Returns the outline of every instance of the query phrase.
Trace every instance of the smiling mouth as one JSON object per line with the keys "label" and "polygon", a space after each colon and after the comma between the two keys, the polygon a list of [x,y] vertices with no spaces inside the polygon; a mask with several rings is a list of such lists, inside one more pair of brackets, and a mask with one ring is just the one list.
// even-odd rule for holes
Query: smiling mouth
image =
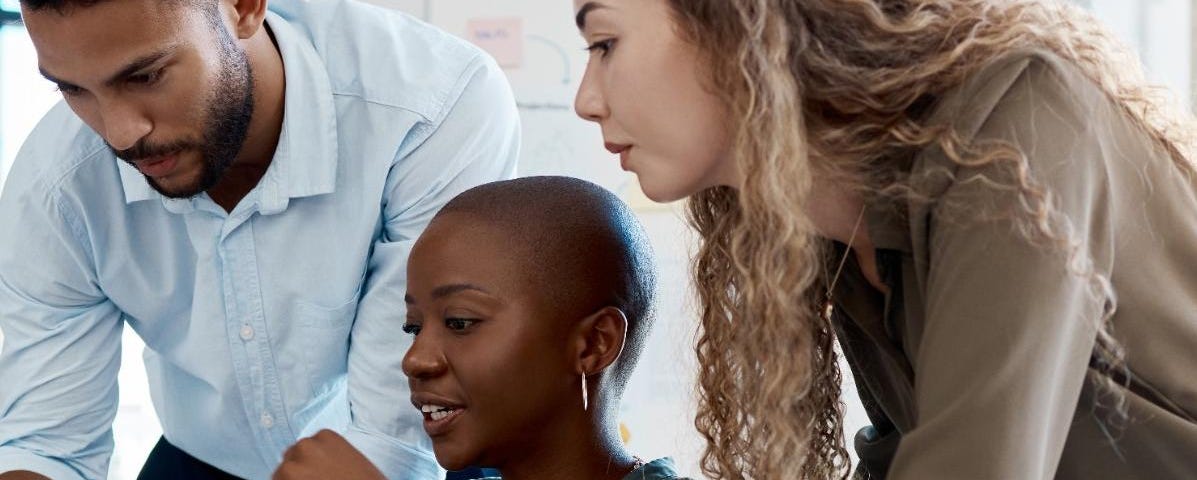
{"label": "smiling mouth", "polygon": [[426,419],[435,421],[444,419],[461,410],[461,407],[448,407],[428,404],[421,407],[420,409]]}
{"label": "smiling mouth", "polygon": [[430,437],[434,437],[445,434],[450,428],[453,422],[464,413],[464,407],[452,407],[429,404],[425,404],[419,408],[424,418],[423,426],[426,432]]}

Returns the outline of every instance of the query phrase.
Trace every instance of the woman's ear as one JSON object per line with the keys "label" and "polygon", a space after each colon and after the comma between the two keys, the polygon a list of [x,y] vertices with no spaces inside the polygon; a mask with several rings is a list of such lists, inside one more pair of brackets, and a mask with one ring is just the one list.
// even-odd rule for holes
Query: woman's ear
{"label": "woman's ear", "polygon": [[575,329],[573,341],[577,347],[577,374],[594,375],[604,370],[618,359],[624,348],[628,323],[626,315],[618,308],[609,306],[601,309],[582,320]]}
{"label": "woman's ear", "polygon": [[229,23],[236,38],[243,40],[250,38],[262,28],[267,11],[267,0],[220,0],[224,7],[222,14]]}

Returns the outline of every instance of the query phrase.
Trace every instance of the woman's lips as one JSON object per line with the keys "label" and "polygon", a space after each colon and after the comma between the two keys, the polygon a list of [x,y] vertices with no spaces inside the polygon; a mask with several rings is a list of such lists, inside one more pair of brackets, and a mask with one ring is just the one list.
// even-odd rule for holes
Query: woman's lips
{"label": "woman's lips", "polygon": [[604,145],[607,150],[613,154],[619,154],[624,151],[631,147],[629,146],[631,145],[608,142],[604,144]]}
{"label": "woman's lips", "polygon": [[464,414],[464,408],[458,407],[443,413],[443,415],[437,415],[438,418],[434,419],[432,414],[428,413],[423,413],[424,419],[423,425],[427,434],[431,437],[443,435],[451,429],[455,420]]}
{"label": "woman's lips", "polygon": [[626,171],[629,169],[628,160],[628,153],[632,147],[631,145],[608,142],[605,144],[605,148],[610,152],[614,154],[619,155],[621,168]]}

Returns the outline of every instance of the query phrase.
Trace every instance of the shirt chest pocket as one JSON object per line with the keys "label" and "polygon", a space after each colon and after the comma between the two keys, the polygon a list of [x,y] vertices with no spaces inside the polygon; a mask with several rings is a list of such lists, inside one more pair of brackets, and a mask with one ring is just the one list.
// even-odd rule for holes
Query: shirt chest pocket
{"label": "shirt chest pocket", "polygon": [[307,302],[299,302],[296,306],[297,319],[302,327],[302,354],[312,395],[320,396],[336,386],[337,382],[347,371],[347,360],[350,336],[354,322],[361,291],[360,288],[348,299],[333,305],[323,305]]}

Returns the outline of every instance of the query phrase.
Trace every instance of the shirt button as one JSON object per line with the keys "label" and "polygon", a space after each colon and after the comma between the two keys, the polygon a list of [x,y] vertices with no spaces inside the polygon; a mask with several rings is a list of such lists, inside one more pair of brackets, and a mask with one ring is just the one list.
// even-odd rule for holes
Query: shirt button
{"label": "shirt button", "polygon": [[247,341],[251,340],[254,336],[254,332],[253,328],[249,325],[243,325],[240,330],[240,335],[241,339]]}
{"label": "shirt button", "polygon": [[269,413],[263,413],[260,419],[260,425],[264,428],[268,429],[272,427],[274,423],[273,418]]}

